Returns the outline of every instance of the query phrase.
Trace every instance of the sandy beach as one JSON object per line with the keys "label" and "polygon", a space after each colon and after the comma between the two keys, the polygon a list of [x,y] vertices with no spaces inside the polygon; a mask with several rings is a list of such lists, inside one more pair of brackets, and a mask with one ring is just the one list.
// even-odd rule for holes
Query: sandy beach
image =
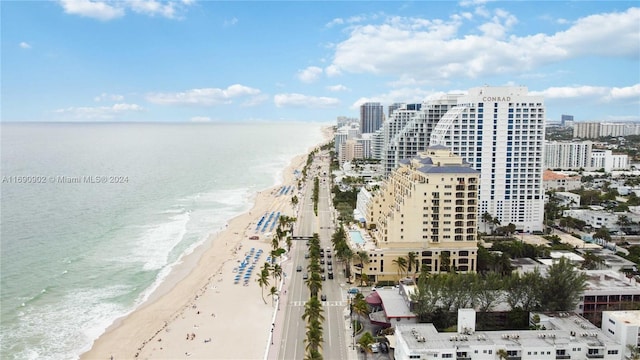
{"label": "sandy beach", "polygon": [[[147,302],[124,318],[117,321],[100,337],[95,341],[91,350],[81,355],[82,359],[261,359],[269,355],[271,329],[276,309],[269,294],[270,286],[280,286],[271,277],[269,286],[264,291],[264,302],[256,279],[271,250],[271,240],[265,236],[266,232],[256,231],[257,223],[263,215],[279,211],[281,215],[295,216],[291,199],[292,195],[302,196],[297,192],[297,181],[293,170],[302,170],[308,155],[304,154],[295,158],[283,174],[283,184],[257,194],[254,206],[250,211],[231,220],[224,231],[211,235],[202,248],[185,258]],[[249,281],[234,283],[236,269],[248,254],[255,267]],[[282,194],[282,187],[292,187],[287,195]],[[284,260],[284,272],[291,271]],[[260,240],[250,240],[253,235],[258,235]]]}

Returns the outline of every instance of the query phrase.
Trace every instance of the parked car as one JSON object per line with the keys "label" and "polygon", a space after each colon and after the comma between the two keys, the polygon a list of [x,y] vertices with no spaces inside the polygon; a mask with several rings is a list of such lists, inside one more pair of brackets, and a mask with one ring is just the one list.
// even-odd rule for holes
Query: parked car
{"label": "parked car", "polygon": [[349,294],[356,294],[360,292],[359,289],[355,288],[350,288],[348,291]]}
{"label": "parked car", "polygon": [[328,279],[333,279],[334,277],[333,272],[329,272],[328,275]]}
{"label": "parked car", "polygon": [[376,353],[380,352],[380,343],[372,343],[374,344],[370,344],[369,347],[372,353]]}
{"label": "parked car", "polygon": [[327,300],[327,296],[324,294],[322,294],[321,297],[321,301],[325,301]]}
{"label": "parked car", "polygon": [[298,265],[296,269],[297,272],[301,272],[302,270],[302,266],[300,265]]}
{"label": "parked car", "polygon": [[323,274],[321,274],[321,280],[324,280],[322,281],[326,280],[326,276]]}
{"label": "parked car", "polygon": [[304,280],[308,279],[308,274],[306,273],[303,274],[303,278]]}

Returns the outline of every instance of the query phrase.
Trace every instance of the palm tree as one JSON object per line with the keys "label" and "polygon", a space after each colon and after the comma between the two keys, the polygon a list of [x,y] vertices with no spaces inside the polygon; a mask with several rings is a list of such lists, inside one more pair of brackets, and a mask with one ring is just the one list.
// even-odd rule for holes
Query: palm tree
{"label": "palm tree", "polygon": [[280,280],[282,277],[283,271],[282,267],[278,264],[273,264],[272,268],[271,269],[271,275],[273,276],[274,280]]}
{"label": "palm tree", "polygon": [[320,321],[324,320],[322,313],[323,312],[322,305],[320,301],[317,297],[311,297],[305,304],[302,319],[308,322],[312,319],[316,319]]}
{"label": "palm tree", "polygon": [[272,286],[269,293],[269,297],[270,295],[272,299],[272,306],[274,306],[274,304],[275,296],[278,295],[278,291],[276,287],[274,286]]}
{"label": "palm tree", "polygon": [[493,222],[493,218],[492,215],[487,212],[484,212],[481,218],[483,223],[484,223],[485,229],[485,234],[487,231],[487,225]]}
{"label": "palm tree", "polygon": [[508,358],[508,354],[506,350],[504,349],[500,349],[496,351],[496,354],[500,360],[507,360]]}
{"label": "palm tree", "polygon": [[[264,267],[260,273],[257,280],[262,291],[262,298],[265,304],[267,304],[266,300],[264,297],[264,288],[268,286],[269,284],[269,272],[268,267]],[[265,263],[266,266],[268,266],[268,263]]]}
{"label": "palm tree", "polygon": [[360,251],[357,253],[357,257],[360,262],[361,275],[360,278],[360,284],[362,287],[363,281],[364,264],[366,264],[370,262],[369,257],[367,252],[365,251]]}
{"label": "palm tree", "polygon": [[305,349],[309,358],[319,358],[315,355],[311,356],[312,354],[317,353],[319,354],[319,350],[324,340],[323,337],[323,329],[321,324],[318,320],[314,320],[307,324],[307,328],[306,337],[305,341],[306,345]]}
{"label": "palm tree", "polygon": [[361,293],[357,293],[354,297],[352,301],[353,306],[353,310],[358,316],[362,318],[367,316],[370,312],[369,306],[365,299],[363,294]]}
{"label": "palm tree", "polygon": [[[412,272],[412,265],[413,267],[414,276],[417,271],[418,273],[419,267],[418,253],[412,251],[408,253],[407,259],[408,263],[407,276],[409,275],[409,272]],[[414,282],[415,280],[415,275],[414,277]]]}
{"label": "palm tree", "polygon": [[322,281],[319,272],[311,272],[307,279],[305,283],[309,289],[312,297],[317,297],[317,295],[319,291],[322,287]]}
{"label": "palm tree", "polygon": [[398,276],[398,280],[399,282],[400,278],[401,273],[405,272],[407,268],[407,259],[403,257],[399,257],[391,262],[397,267]]}
{"label": "palm tree", "polygon": [[640,348],[636,345],[632,344],[628,344],[627,346],[627,350],[628,350],[630,354],[628,358],[631,360],[640,360]]}
{"label": "palm tree", "polygon": [[375,340],[371,333],[367,331],[362,335],[358,341],[358,343],[365,353],[365,360],[367,355],[367,353],[371,352],[369,345],[375,343]]}

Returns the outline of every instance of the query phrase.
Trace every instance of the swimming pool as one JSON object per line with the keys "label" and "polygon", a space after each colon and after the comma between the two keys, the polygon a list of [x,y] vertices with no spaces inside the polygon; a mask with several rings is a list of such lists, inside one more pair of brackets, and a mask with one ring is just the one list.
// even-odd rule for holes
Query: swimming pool
{"label": "swimming pool", "polygon": [[364,244],[364,240],[361,233],[358,231],[348,231],[350,232],[350,236],[353,242],[357,244]]}

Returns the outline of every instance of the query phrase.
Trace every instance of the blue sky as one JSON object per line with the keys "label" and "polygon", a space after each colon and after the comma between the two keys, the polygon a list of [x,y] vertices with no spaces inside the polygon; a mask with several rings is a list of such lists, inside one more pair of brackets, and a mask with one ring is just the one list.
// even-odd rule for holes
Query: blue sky
{"label": "blue sky", "polygon": [[371,100],[386,105],[396,102],[418,102],[450,92],[460,93],[477,86],[524,85],[531,93],[544,95],[548,120],[559,120],[561,114],[574,114],[576,121],[640,121],[640,8],[637,1],[482,1],[474,0],[429,2],[377,1],[184,1],[134,0],[129,1],[67,0],[59,1],[1,1],[1,121],[224,121],[271,120],[333,121],[339,116],[358,117],[360,104]]}

